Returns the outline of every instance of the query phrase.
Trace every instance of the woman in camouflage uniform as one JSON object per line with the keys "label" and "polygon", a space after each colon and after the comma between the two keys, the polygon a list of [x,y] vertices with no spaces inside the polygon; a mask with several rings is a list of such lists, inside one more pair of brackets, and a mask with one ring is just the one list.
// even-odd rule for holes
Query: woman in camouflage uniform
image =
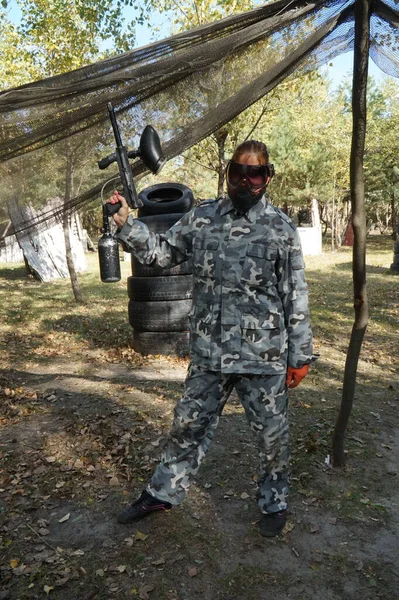
{"label": "woman in camouflage uniform", "polygon": [[287,511],[289,447],[287,416],[288,387],[295,387],[307,373],[312,357],[312,336],[309,318],[307,290],[300,241],[295,226],[283,211],[269,204],[265,191],[274,173],[265,144],[255,141],[246,141],[237,147],[227,167],[228,197],[202,202],[164,234],[158,235],[149,231],[145,224],[128,216],[129,209],[125,200],[116,192],[107,202],[121,202],[122,206],[114,218],[119,230],[117,236],[125,250],[133,253],[143,264],[168,268],[193,256],[193,307],[190,317],[190,336],[191,361],[186,379],[184,395],[175,408],[174,421],[160,462],[141,497],[118,516],[119,523],[129,523],[158,510],[167,510],[183,501],[191,479],[197,472],[210,445],[225,403],[234,387],[245,410],[250,426],[257,436],[260,458],[257,497],[261,513],[260,532],[267,537],[277,535],[284,527]]}

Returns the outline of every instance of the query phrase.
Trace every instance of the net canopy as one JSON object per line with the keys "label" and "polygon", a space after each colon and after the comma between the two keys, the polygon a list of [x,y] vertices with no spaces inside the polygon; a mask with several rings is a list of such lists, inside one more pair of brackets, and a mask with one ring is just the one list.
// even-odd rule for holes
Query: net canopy
{"label": "net canopy", "polygon": [[[77,209],[99,198],[109,179],[117,176],[117,172],[100,172],[96,162],[114,150],[115,144],[106,106],[109,101],[115,108],[124,142],[130,149],[138,147],[140,134],[147,123],[158,131],[166,158],[171,159],[210,135],[268,93],[295,71],[305,73],[318,68],[340,54],[353,49],[354,31],[354,0],[281,0],[241,14],[230,16],[221,20],[64,74],[0,92],[0,173],[2,180],[0,195],[0,216],[19,205],[30,204],[40,209],[49,198],[60,197],[64,206],[43,210],[21,221],[17,233],[29,235],[30,229],[46,227],[66,209]],[[393,0],[372,0],[370,56],[384,73],[399,78],[399,13]],[[132,165],[135,176],[145,172],[145,166],[138,158]]]}

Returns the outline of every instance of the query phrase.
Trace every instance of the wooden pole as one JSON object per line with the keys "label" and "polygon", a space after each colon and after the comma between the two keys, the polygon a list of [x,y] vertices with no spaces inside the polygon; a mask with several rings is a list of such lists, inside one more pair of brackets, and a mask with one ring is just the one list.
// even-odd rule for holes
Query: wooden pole
{"label": "wooden pole", "polygon": [[355,0],[355,29],[352,104],[353,125],[350,164],[350,179],[352,214],[352,221],[354,233],[353,260],[353,279],[355,319],[348,348],[345,367],[341,405],[333,436],[333,466],[341,466],[345,465],[344,436],[352,408],[355,390],[358,361],[362,344],[368,321],[368,306],[366,284],[366,223],[364,193],[364,176],[363,165],[366,129],[367,103],[366,97],[369,53],[370,31],[371,0]]}

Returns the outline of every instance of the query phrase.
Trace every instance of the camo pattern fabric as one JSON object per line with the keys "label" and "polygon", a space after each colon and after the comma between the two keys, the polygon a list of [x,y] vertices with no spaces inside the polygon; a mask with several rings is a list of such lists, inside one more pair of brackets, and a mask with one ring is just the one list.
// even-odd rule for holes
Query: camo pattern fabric
{"label": "camo pattern fabric", "polygon": [[126,250],[132,252],[144,264],[168,268],[193,256],[193,305],[190,316],[191,358],[194,363],[205,368],[226,373],[285,374],[287,365],[298,368],[312,361],[312,336],[309,317],[307,287],[299,235],[290,219],[279,209],[272,206],[265,196],[245,214],[238,214],[228,197],[213,201],[205,201],[184,216],[164,234],[153,234],[145,225],[130,216],[117,236]]}
{"label": "camo pattern fabric", "polygon": [[246,413],[248,421],[257,438],[260,459],[259,464],[257,498],[259,507],[262,513],[276,512],[287,508],[288,484],[289,442],[287,416],[287,389],[285,385],[285,375],[235,375],[209,371],[191,364],[186,380],[184,397],[176,404],[173,424],[160,463],[156,469],[147,487],[147,491],[159,500],[169,502],[174,505],[180,504],[184,499],[192,479],[198,472],[200,465],[210,446],[224,406],[231,392],[235,388]]}

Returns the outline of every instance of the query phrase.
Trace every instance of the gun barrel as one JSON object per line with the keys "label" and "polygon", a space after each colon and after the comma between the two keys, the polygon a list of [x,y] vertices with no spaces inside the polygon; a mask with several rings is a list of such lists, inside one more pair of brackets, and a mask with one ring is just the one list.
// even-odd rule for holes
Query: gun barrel
{"label": "gun barrel", "polygon": [[123,146],[122,141],[114,109],[111,103],[107,103],[107,106],[111,123],[113,130],[117,146]]}

